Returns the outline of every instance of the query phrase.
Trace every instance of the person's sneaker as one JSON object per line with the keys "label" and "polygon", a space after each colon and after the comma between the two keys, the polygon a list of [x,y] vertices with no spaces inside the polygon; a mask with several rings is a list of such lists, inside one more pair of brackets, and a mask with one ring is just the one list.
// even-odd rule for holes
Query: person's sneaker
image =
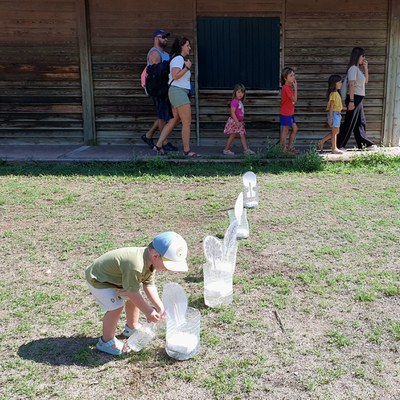
{"label": "person's sneaker", "polygon": [[224,149],[223,152],[224,155],[234,155],[235,153],[228,149],[229,150]]}
{"label": "person's sneaker", "polygon": [[378,147],[377,145],[373,145],[366,147],[366,150],[369,151],[375,151],[379,148]]}
{"label": "person's sneaker", "polygon": [[154,143],[152,138],[147,138],[145,134],[141,136],[141,138],[148,146],[152,148],[154,147]]}
{"label": "person's sneaker", "polygon": [[244,155],[254,155],[255,153],[253,150],[249,149],[248,149],[242,153],[246,154]]}
{"label": "person's sneaker", "polygon": [[126,323],[123,331],[122,334],[122,335],[128,338],[138,329],[140,329],[141,326],[140,323],[137,329],[129,328],[129,327]]}
{"label": "person's sneaker", "polygon": [[131,350],[125,343],[121,341],[114,337],[114,338],[108,341],[109,342],[105,342],[100,338],[96,345],[96,348],[100,351],[116,356],[120,356],[129,353]]}
{"label": "person's sneaker", "polygon": [[163,149],[167,151],[178,151],[178,147],[174,146],[171,142],[169,142],[165,145],[163,145]]}

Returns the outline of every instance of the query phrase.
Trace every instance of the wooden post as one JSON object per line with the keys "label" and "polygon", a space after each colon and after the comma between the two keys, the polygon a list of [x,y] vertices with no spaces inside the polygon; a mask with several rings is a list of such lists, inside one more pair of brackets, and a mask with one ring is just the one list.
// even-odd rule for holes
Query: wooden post
{"label": "wooden post", "polygon": [[87,145],[95,145],[97,141],[96,133],[93,87],[91,55],[90,25],[89,22],[89,0],[76,0],[77,13],[78,19],[77,23],[80,54],[80,69],[81,81],[82,103],[84,142]]}
{"label": "wooden post", "polygon": [[195,85],[196,89],[195,96],[195,104],[196,126],[196,143],[198,147],[200,144],[200,123],[199,118],[200,114],[199,109],[199,105],[198,72],[198,53],[197,30],[197,0],[193,0],[193,22],[194,26],[193,33],[194,31],[193,39],[195,47],[194,61],[195,63]]}
{"label": "wooden post", "polygon": [[386,146],[400,146],[400,2],[397,0],[391,0],[390,19],[390,28],[388,44],[388,57],[387,70],[385,112],[385,117],[383,143]]}

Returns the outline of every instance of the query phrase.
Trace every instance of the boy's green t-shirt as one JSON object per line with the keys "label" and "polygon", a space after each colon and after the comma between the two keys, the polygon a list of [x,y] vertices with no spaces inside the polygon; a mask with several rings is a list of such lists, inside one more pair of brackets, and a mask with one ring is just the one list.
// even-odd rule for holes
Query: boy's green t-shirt
{"label": "boy's green t-shirt", "polygon": [[110,251],[96,259],[85,271],[85,277],[89,284],[98,289],[114,287],[121,288],[129,291],[138,292],[141,284],[148,286],[155,286],[155,272],[150,270],[151,263],[148,260],[146,247],[128,247]]}

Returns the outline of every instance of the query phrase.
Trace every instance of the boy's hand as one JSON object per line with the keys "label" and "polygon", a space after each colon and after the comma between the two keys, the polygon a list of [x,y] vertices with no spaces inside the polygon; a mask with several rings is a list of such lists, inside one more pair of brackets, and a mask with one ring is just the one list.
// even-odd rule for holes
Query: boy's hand
{"label": "boy's hand", "polygon": [[147,317],[147,322],[158,322],[160,320],[161,316],[155,309],[152,309],[152,311],[149,315],[145,316]]}
{"label": "boy's hand", "polygon": [[162,305],[158,305],[153,307],[158,313],[160,317],[161,321],[162,320],[166,319],[166,312],[164,307],[163,304]]}
{"label": "boy's hand", "polygon": [[158,309],[157,310],[160,315],[160,319],[166,319],[166,312],[163,306]]}

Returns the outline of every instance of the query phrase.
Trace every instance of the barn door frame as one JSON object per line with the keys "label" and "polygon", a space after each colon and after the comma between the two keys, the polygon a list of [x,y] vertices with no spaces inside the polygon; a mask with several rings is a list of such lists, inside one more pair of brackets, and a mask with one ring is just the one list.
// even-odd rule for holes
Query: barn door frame
{"label": "barn door frame", "polygon": [[97,140],[95,118],[95,113],[94,92],[92,70],[92,59],[89,11],[89,0],[76,0],[76,3],[78,19],[77,23],[80,58],[80,73],[81,83],[82,109],[84,145],[97,145]]}
{"label": "barn door frame", "polygon": [[383,143],[386,146],[400,146],[400,3],[396,0],[390,0],[390,20],[388,36],[388,47],[387,72],[386,70],[385,105]]}

